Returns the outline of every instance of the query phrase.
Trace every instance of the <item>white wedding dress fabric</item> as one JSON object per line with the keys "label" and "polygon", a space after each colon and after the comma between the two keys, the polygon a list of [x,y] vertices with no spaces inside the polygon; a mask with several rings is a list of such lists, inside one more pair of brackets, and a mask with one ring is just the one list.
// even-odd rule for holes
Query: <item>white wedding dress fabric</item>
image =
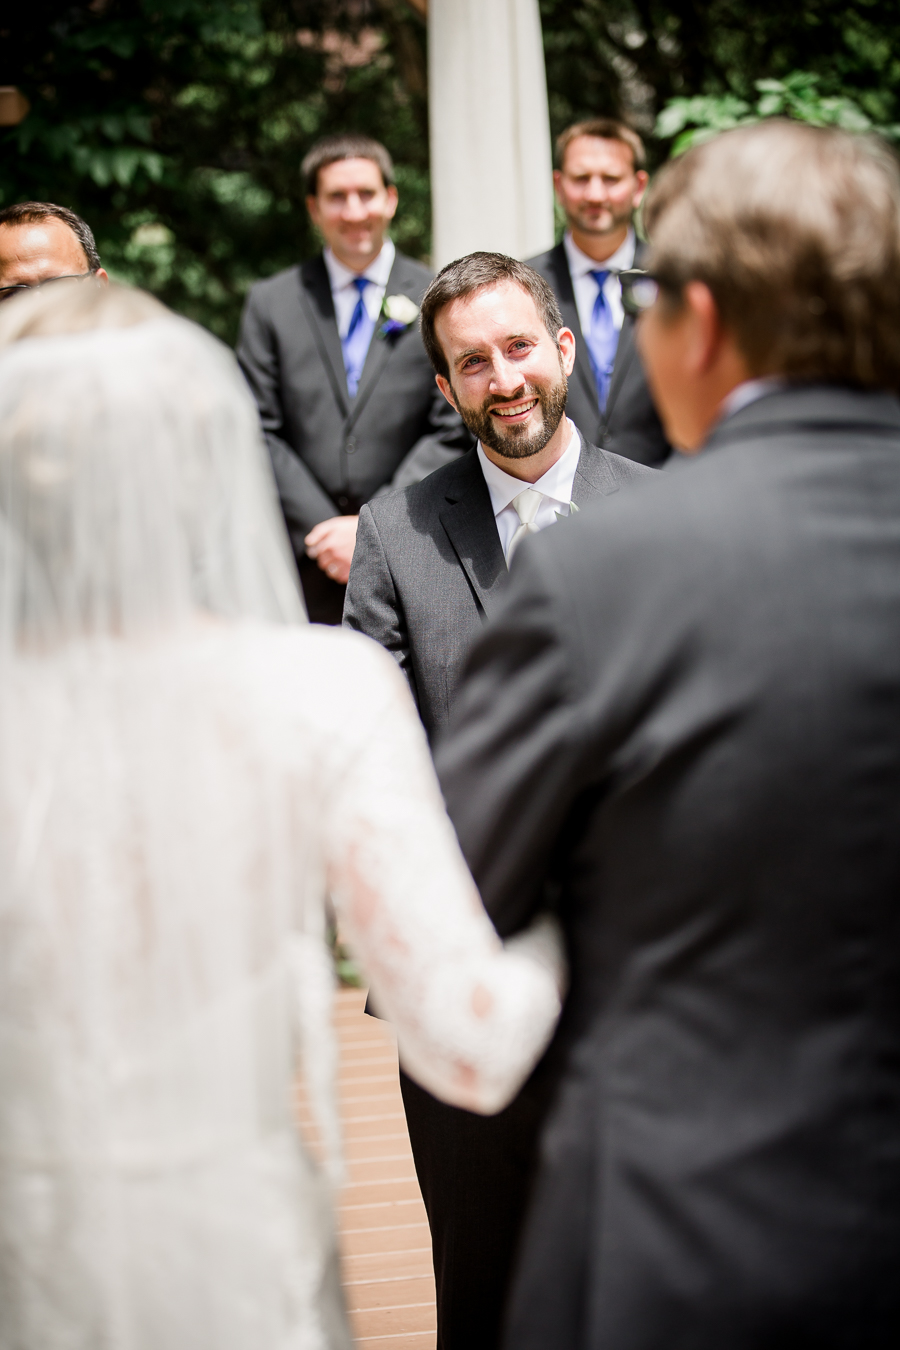
{"label": "white wedding dress fabric", "polygon": [[[170,317],[118,325],[73,336],[21,338],[0,352],[0,1175],[0,1350],[344,1350],[352,1344],[341,1297],[331,1205],[339,1164],[330,956],[324,941],[326,898],[332,898],[381,1010],[395,1025],[404,1066],[430,1090],[458,1105],[493,1112],[511,1098],[546,1046],[560,1009],[559,940],[546,924],[504,949],[482,909],[445,814],[413,704],[392,659],[364,637],[306,626],[254,410],[226,351],[188,324]],[[318,1169],[295,1130],[294,1082],[302,1064],[331,1163]]]}

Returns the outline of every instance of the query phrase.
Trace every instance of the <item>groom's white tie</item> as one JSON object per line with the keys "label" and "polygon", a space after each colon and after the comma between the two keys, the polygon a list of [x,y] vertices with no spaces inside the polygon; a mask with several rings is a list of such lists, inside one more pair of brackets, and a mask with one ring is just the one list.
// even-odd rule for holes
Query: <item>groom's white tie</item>
{"label": "groom's white tie", "polygon": [[543,494],[535,489],[529,488],[516,495],[511,504],[519,516],[520,524],[510,540],[507,550],[506,559],[508,567],[515,550],[525,535],[539,532],[534,524],[535,517],[543,500]]}

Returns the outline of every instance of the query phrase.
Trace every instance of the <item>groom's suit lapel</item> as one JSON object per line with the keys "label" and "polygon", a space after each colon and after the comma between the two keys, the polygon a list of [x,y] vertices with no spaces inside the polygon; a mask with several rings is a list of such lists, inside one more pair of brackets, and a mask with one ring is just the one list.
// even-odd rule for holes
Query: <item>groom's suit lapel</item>
{"label": "groom's suit lapel", "polygon": [[474,448],[461,459],[455,483],[445,491],[446,505],[439,512],[439,518],[461,565],[485,613],[490,617],[507,574],[507,568],[500,542],[489,492]]}
{"label": "groom's suit lapel", "polygon": [[573,483],[573,495],[572,499],[576,506],[580,506],[598,496],[607,495],[618,491],[619,486],[608,461],[603,451],[587,443],[579,431],[581,438],[581,451]]}
{"label": "groom's suit lapel", "polygon": [[[489,493],[475,449],[460,459],[455,483],[445,491],[445,506],[439,512],[439,518],[460,563],[486,615],[491,615],[504,585],[508,572],[500,541]],[[573,502],[580,506],[597,497],[618,492],[618,484],[604,452],[586,442],[582,435],[581,451],[573,483]]]}

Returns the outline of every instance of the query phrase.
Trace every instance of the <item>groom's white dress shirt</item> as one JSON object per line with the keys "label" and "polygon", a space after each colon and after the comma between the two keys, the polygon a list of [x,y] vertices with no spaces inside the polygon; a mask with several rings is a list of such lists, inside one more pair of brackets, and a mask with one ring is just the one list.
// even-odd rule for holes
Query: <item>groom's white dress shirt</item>
{"label": "groom's white dress shirt", "polygon": [[477,454],[488,489],[504,556],[508,557],[510,542],[522,523],[512,501],[525,489],[530,488],[542,494],[543,498],[533,522],[535,533],[554,523],[558,516],[567,516],[570,512],[574,481],[581,450],[581,438],[573,423],[567,418],[569,438],[563,454],[536,483],[528,483],[507,473],[486,456],[480,442],[477,447]]}
{"label": "groom's white dress shirt", "polygon": [[339,335],[342,340],[346,338],[354,311],[359,298],[359,292],[354,283],[359,275],[366,277],[372,284],[366,287],[363,296],[366,311],[371,321],[376,322],[380,313],[396,251],[392,240],[386,240],[379,254],[362,273],[353,272],[337,259],[330,248],[325,248],[323,256],[329,279]]}

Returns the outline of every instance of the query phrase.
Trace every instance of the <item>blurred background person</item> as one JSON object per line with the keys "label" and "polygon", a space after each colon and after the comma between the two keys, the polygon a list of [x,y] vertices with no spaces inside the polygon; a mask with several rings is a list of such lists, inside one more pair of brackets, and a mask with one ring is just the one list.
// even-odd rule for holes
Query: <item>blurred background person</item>
{"label": "blurred background person", "polygon": [[92,278],[101,284],[107,284],[108,275],[102,267],[92,231],[83,219],[67,208],[45,202],[23,202],[0,210],[0,302],[10,299],[29,289],[63,279]]}
{"label": "blurred background person", "polygon": [[399,201],[390,156],[381,144],[361,135],[329,137],[314,146],[302,163],[309,212],[325,243],[323,254],[255,285],[250,291],[241,326],[237,355],[257,401],[311,620],[340,624],[360,506],[374,495],[415,482],[472,444],[460,419],[438,392],[417,328],[418,307],[431,275],[423,265],[398,253],[387,233]]}
{"label": "blurred background person", "polygon": [[501,608],[474,650],[438,764],[446,803],[498,931],[513,934],[555,895],[572,963],[572,983],[553,1056],[563,1076],[543,1140],[542,1167],[526,1229],[505,1340],[510,1350],[656,1350],[663,1346],[740,1350],[789,1345],[886,1350],[900,1335],[900,716],[900,176],[889,151],[843,132],[774,121],[729,132],[676,159],[657,179],[646,210],[652,246],[639,338],[651,385],[671,440],[699,457],[522,545]]}
{"label": "blurred background person", "polygon": [[307,625],[255,408],[227,350],[141,293],[69,284],[4,307],[0,329],[0,937],[0,1346],[34,1350],[66,1344],[121,1350],[349,1350],[327,1185],[294,1133],[293,1051],[298,1048],[332,1159],[337,1151],[330,1015],[332,972],[323,936],[326,890],[395,1028],[405,1064],[432,1090],[471,1110],[500,1110],[543,1050],[559,1011],[559,951],[547,926],[505,952],[480,905],[441,804],[425,739],[400,672],[373,642]]}
{"label": "blurred background person", "polygon": [[554,173],[555,194],[568,222],[563,241],[548,252],[528,261],[554,289],[566,325],[576,336],[576,365],[570,381],[569,415],[590,442],[647,465],[660,466],[672,451],[654,406],[635,341],[633,317],[624,312],[617,273],[642,265],[645,248],[636,238],[633,220],[648,183],[643,143],[637,133],[623,123],[604,118],[572,124],[556,140],[557,169]]}

